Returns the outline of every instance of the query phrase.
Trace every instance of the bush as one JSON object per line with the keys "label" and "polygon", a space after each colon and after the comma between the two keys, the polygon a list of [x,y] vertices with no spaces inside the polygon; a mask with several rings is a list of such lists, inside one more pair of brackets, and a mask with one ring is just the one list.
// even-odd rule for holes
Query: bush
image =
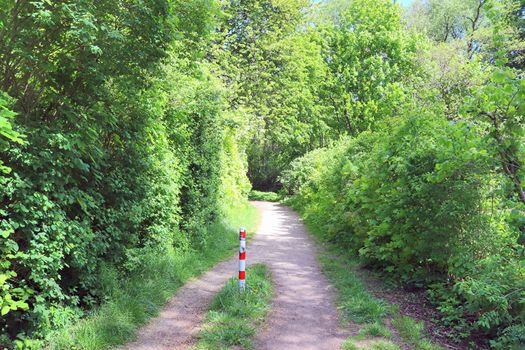
{"label": "bush", "polygon": [[251,190],[248,197],[251,200],[267,201],[274,202],[278,202],[282,200],[282,196],[278,193],[274,192],[264,192],[253,190]]}
{"label": "bush", "polygon": [[[109,294],[102,278],[108,266],[114,269],[118,280],[129,278],[139,271],[146,256],[171,252],[182,255],[207,246],[215,233],[207,229],[226,209],[223,203],[234,206],[245,199],[248,191],[243,145],[237,148],[231,142],[237,126],[225,123],[223,89],[202,61],[202,49],[209,44],[215,8],[211,1],[132,1],[128,4],[118,1],[74,1],[70,3],[35,1],[20,8],[11,0],[0,7],[0,36],[11,38],[0,45],[0,59],[13,70],[1,72],[0,80],[12,99],[0,94],[0,314],[0,347],[12,347],[16,339],[29,344],[33,339],[46,339],[51,332],[107,300]],[[236,202],[224,199],[232,196],[228,191],[237,193]],[[117,331],[129,333],[126,327]]]}
{"label": "bush", "polygon": [[325,238],[359,254],[364,263],[388,273],[404,284],[429,288],[444,315],[444,321],[455,328],[458,335],[466,336],[474,332],[496,339],[522,323],[524,315],[523,288],[525,273],[520,255],[524,248],[518,244],[519,233],[510,223],[511,216],[508,207],[508,190],[506,179],[497,172],[495,162],[487,150],[488,146],[474,126],[460,122],[449,122],[429,113],[394,121],[385,128],[388,132],[364,133],[355,138],[341,141],[335,147],[314,151],[293,162],[280,178],[286,188],[296,196],[290,202],[301,210],[306,219],[323,229]]}

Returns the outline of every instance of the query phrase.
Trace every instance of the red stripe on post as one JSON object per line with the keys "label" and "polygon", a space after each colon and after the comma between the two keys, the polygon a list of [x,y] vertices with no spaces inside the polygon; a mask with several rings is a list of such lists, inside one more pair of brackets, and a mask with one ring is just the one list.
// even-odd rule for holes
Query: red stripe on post
{"label": "red stripe on post", "polygon": [[246,264],[246,232],[245,228],[241,227],[239,231],[240,242],[239,253],[239,284],[240,290],[242,293],[245,289],[245,283],[246,276],[245,272]]}

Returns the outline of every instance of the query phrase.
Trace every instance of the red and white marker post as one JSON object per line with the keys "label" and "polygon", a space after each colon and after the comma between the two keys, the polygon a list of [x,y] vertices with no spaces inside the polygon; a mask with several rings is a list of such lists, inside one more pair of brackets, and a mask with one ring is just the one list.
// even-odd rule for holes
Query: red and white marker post
{"label": "red and white marker post", "polygon": [[245,228],[241,227],[239,236],[240,240],[239,259],[239,287],[242,293],[245,289],[245,283],[246,275],[245,271],[246,265],[246,232]]}

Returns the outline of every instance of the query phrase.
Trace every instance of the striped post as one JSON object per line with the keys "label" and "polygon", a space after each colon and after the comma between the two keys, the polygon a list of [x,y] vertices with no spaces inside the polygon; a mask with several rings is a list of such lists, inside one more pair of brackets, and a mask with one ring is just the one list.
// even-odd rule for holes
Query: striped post
{"label": "striped post", "polygon": [[240,240],[239,259],[239,284],[240,290],[242,293],[245,289],[245,280],[246,276],[245,272],[246,264],[246,232],[245,228],[241,227],[240,230],[239,236]]}

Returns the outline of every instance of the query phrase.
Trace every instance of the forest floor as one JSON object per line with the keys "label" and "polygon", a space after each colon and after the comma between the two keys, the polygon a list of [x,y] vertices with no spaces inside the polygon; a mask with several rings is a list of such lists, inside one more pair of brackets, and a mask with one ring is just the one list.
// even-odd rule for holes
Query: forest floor
{"label": "forest floor", "polygon": [[[257,350],[273,349],[302,350],[329,350],[338,349],[349,333],[340,327],[335,302],[335,292],[321,271],[316,259],[316,246],[309,236],[298,215],[290,209],[279,204],[266,202],[254,202],[261,215],[261,222],[254,239],[247,242],[247,265],[259,262],[266,264],[273,271],[275,294],[267,326],[259,332],[255,346]],[[154,318],[140,330],[136,340],[122,348],[132,350],[177,350],[187,349],[197,342],[196,337],[204,320],[209,305],[214,296],[228,280],[238,272],[238,258],[234,257],[221,263],[197,279],[191,281],[181,288],[174,297],[164,308],[158,317]]]}

